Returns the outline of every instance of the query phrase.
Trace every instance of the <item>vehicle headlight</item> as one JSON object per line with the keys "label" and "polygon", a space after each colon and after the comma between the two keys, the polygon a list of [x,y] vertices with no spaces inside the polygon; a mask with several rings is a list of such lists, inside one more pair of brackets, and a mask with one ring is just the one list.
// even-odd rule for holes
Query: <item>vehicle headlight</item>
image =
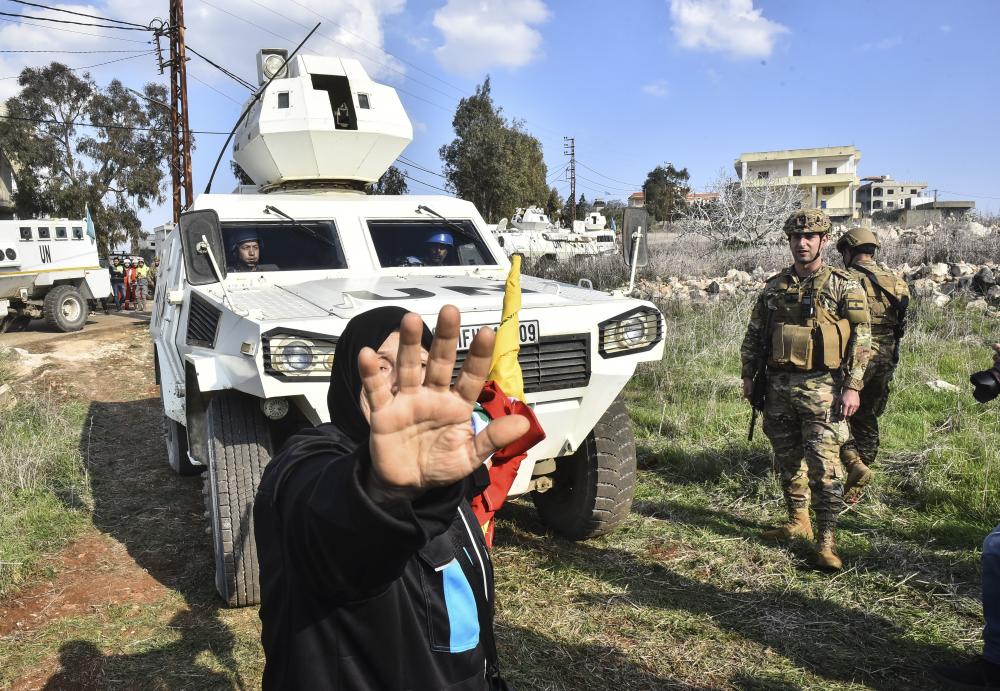
{"label": "vehicle headlight", "polygon": [[333,363],[336,340],[329,337],[292,334],[267,334],[262,340],[265,373],[281,377],[328,379]]}
{"label": "vehicle headlight", "polygon": [[641,307],[599,323],[599,352],[605,359],[649,350],[662,340],[662,319],[659,311],[649,307]]}

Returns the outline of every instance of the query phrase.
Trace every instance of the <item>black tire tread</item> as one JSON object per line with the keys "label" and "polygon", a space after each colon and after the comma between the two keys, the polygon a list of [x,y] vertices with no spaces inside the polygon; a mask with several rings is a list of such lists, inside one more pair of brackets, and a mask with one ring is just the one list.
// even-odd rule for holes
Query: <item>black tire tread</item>
{"label": "black tire tread", "polygon": [[[258,566],[253,524],[253,506],[254,496],[264,467],[271,458],[272,452],[269,428],[256,398],[230,391],[217,395],[210,405],[209,421],[210,472],[206,474],[206,506],[210,515],[215,553],[217,590],[230,607],[239,607],[260,604],[260,590]],[[213,516],[212,492],[218,504],[218,516]]]}
{"label": "black tire tread", "polygon": [[581,540],[609,533],[619,527],[629,514],[635,490],[636,474],[636,448],[629,415],[620,396],[613,402],[574,454],[558,460],[553,487],[545,493],[532,493],[533,500],[543,521],[558,533],[575,540]]}
{"label": "black tire tread", "polygon": [[[65,332],[79,331],[85,325],[89,312],[89,308],[87,302],[76,288],[70,285],[59,285],[54,287],[46,294],[43,304],[43,316],[47,324],[52,328]],[[64,297],[74,293],[81,307],[81,317],[78,323],[68,322],[63,315],[60,306]]]}

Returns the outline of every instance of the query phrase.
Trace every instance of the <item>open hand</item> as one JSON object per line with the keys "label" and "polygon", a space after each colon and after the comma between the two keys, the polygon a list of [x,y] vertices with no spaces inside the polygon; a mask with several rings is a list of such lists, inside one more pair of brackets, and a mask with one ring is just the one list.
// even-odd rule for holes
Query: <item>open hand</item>
{"label": "open hand", "polygon": [[359,354],[359,368],[363,381],[363,394],[370,410],[370,449],[373,466],[366,489],[375,501],[399,499],[412,500],[430,488],[452,484],[471,474],[490,454],[517,439],[529,430],[528,419],[515,415],[494,420],[476,436],[471,429],[471,413],[489,370],[495,335],[493,329],[486,327],[477,332],[454,387],[451,383],[460,326],[460,313],[456,307],[447,304],[440,311],[425,373],[422,364],[421,349],[422,319],[414,313],[405,316],[400,327],[400,344],[396,360],[398,391],[394,397],[390,379],[380,371],[378,357],[372,349],[366,348]]}

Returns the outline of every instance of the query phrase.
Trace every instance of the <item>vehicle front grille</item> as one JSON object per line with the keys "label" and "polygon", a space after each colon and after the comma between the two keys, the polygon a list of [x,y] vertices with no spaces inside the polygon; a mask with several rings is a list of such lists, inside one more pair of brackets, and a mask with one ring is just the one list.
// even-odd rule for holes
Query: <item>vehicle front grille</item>
{"label": "vehicle front grille", "polygon": [[214,348],[221,311],[197,293],[192,293],[189,309],[186,337],[186,343],[190,345]]}
{"label": "vehicle front grille", "polygon": [[[531,393],[588,386],[590,376],[590,338],[587,333],[561,336],[543,337],[538,344],[521,345],[518,357],[524,383],[525,393]],[[453,375],[453,381],[458,374],[467,355],[467,351],[458,352]]]}

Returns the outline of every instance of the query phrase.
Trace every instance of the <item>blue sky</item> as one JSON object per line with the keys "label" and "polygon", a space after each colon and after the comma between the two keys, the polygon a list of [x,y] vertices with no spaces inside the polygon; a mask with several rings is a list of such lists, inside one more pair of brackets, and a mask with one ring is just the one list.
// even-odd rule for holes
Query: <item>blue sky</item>
{"label": "blue sky", "polygon": [[[861,148],[860,175],[890,174],[901,180],[927,181],[944,198],[973,198],[981,210],[1000,211],[1000,136],[997,132],[1000,56],[994,44],[1000,4],[994,0],[818,3],[793,0],[621,0],[615,3],[523,0],[185,0],[188,41],[196,48],[253,82],[257,47],[290,47],[318,20],[324,23],[306,51],[359,57],[376,79],[396,86],[415,126],[415,139],[403,156],[439,172],[438,148],[452,139],[451,120],[457,101],[490,73],[495,101],[541,140],[552,175],[563,167],[562,136],[576,137],[580,191],[588,197],[624,198],[641,184],[650,168],[667,161],[689,169],[695,189],[704,188],[743,151],[851,144]],[[248,91],[194,58],[190,70],[191,125],[197,130],[229,130]],[[141,44],[2,23],[0,48],[139,49]],[[110,1],[58,6],[136,21],[166,15],[166,2]],[[159,77],[149,56],[90,70],[100,83],[115,76],[132,85]],[[70,66],[93,64],[118,55],[1,54],[0,77],[16,74],[20,67],[58,56]],[[202,189],[223,138],[198,136],[194,175],[196,191]],[[0,1],[4,12],[64,16]],[[150,227],[170,217],[168,205],[145,216]],[[411,176],[444,187],[442,178],[413,168]],[[219,176],[214,190],[226,191],[234,184],[226,168]],[[10,96],[16,84],[0,79],[0,97]],[[77,29],[135,39],[131,32]],[[557,174],[552,181],[564,195],[569,185]],[[411,192],[435,192],[412,181]]]}

